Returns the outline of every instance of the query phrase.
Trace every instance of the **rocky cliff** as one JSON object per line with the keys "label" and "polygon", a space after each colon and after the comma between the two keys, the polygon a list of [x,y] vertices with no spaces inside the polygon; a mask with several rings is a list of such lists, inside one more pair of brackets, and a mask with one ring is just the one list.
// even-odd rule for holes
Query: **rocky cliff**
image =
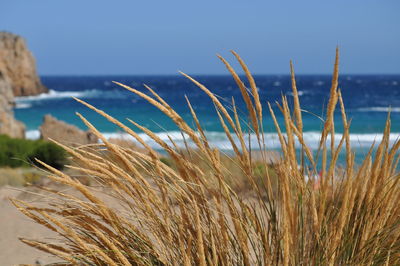
{"label": "rocky cliff", "polygon": [[25,127],[22,122],[17,121],[14,117],[13,106],[14,108],[14,96],[24,96],[40,94],[48,91],[40,81],[36,71],[35,60],[31,53],[27,48],[25,41],[22,37],[6,32],[0,32],[0,134],[5,134],[17,138],[25,138]]}
{"label": "rocky cliff", "polygon": [[0,70],[0,134],[5,134],[15,138],[25,138],[25,127],[23,123],[15,119],[13,110],[14,104],[14,96],[12,91],[11,82]]}
{"label": "rocky cliff", "polygon": [[28,49],[23,37],[6,32],[0,32],[0,71],[5,78],[10,82],[14,96],[24,96],[40,94],[49,91],[41,82],[37,74],[35,60],[32,54]]}

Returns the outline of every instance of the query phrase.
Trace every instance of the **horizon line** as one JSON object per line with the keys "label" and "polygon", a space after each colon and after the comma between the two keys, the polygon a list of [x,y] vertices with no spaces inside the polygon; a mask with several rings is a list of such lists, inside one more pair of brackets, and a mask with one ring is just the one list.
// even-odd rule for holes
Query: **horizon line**
{"label": "horizon line", "polygon": [[[173,74],[106,74],[101,74],[37,74],[41,77],[99,77],[103,76],[105,77],[110,76],[114,76],[118,77],[123,76],[166,76],[164,77],[171,76],[183,76],[179,73]],[[339,73],[339,76],[344,75],[348,76],[349,75],[365,76],[369,75],[374,76],[399,76],[400,72],[398,73]],[[256,73],[252,76],[290,76],[290,73]],[[298,76],[331,76],[333,73],[300,73],[295,75]],[[187,75],[194,76],[227,76],[231,77],[230,73],[222,74],[209,74],[201,73],[197,74],[196,73]],[[245,76],[245,73],[238,73],[239,76]]]}

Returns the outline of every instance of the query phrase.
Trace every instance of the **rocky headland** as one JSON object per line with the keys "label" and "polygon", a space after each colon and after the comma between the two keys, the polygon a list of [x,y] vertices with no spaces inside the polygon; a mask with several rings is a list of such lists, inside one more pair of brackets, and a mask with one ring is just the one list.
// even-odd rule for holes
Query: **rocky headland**
{"label": "rocky headland", "polygon": [[14,96],[23,96],[36,95],[42,93],[49,91],[41,82],[37,74],[35,60],[32,54],[29,50],[24,39],[17,35],[6,32],[0,32],[0,70],[4,76],[5,76],[9,79]]}
{"label": "rocky headland", "polygon": [[25,138],[25,127],[23,123],[15,119],[14,116],[13,108],[15,104],[14,101],[14,97],[10,81],[6,75],[5,77],[1,71],[0,74],[0,134],[4,134],[14,138]]}
{"label": "rocky headland", "polygon": [[6,32],[0,32],[0,134],[5,134],[17,138],[25,138],[25,127],[22,122],[16,120],[14,117],[13,107],[15,106],[14,97],[17,96],[24,96],[35,95],[49,91],[41,82],[37,74],[35,61],[33,55],[28,49],[25,41],[21,36]]}

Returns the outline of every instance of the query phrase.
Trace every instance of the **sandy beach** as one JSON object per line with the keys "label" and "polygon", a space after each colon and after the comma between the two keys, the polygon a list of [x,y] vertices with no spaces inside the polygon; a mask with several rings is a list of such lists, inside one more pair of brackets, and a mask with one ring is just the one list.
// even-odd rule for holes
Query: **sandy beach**
{"label": "sandy beach", "polygon": [[[45,238],[49,239],[53,236],[50,231],[44,227],[35,223],[16,209],[9,200],[9,197],[29,201],[41,199],[39,195],[34,195],[28,192],[35,192],[35,189],[18,188],[7,186],[0,188],[0,211],[1,215],[0,240],[0,257],[1,265],[35,264],[43,264],[60,261],[57,258],[51,257],[47,254],[36,249],[30,247],[20,241],[17,237],[22,237],[30,239],[41,239]],[[21,190],[27,190],[25,192]]]}

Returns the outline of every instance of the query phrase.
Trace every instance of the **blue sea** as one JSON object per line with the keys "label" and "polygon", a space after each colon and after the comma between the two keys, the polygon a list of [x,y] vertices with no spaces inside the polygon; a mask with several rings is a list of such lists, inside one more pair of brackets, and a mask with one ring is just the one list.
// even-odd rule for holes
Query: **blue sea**
{"label": "blue sea", "polygon": [[[185,119],[191,124],[193,123],[185,98],[187,96],[198,115],[210,141],[214,147],[229,151],[231,148],[220,125],[213,104],[206,94],[183,76],[43,76],[42,81],[50,90],[48,94],[18,98],[15,112],[17,119],[23,121],[27,127],[27,138],[35,139],[39,137],[39,129],[44,115],[51,114],[58,119],[85,129],[84,125],[74,112],[80,112],[107,137],[117,136],[126,137],[118,128],[94,112],[74,100],[71,96],[77,97],[108,113],[126,124],[130,125],[126,118],[129,118],[157,133],[161,138],[167,140],[169,134],[179,145],[183,145],[183,138],[172,121],[144,100],[111,81],[117,81],[149,94],[142,84],[147,84],[156,91]],[[381,139],[389,108],[391,111],[392,131],[390,139],[392,143],[400,136],[400,75],[342,75],[339,82],[348,116],[351,120],[351,140],[354,148],[362,153],[374,142]],[[303,111],[304,135],[309,146],[315,150],[317,147],[324,116],[324,108],[328,101],[331,79],[330,75],[298,75],[296,80]],[[276,101],[280,102],[282,95],[286,95],[292,103],[290,75],[257,75],[255,79],[264,108],[265,126],[267,147],[274,150],[280,147],[271,118],[267,110],[267,101],[273,105],[277,115]],[[240,92],[231,76],[205,76],[193,76],[215,93],[227,107],[231,107],[231,99],[233,96],[244,121],[247,116]],[[336,124],[337,140],[343,130],[341,123],[341,113],[336,112]],[[155,148],[160,148],[142,133],[145,140]],[[254,135],[250,134],[250,140],[254,140]],[[282,121],[281,115],[278,120]]]}

